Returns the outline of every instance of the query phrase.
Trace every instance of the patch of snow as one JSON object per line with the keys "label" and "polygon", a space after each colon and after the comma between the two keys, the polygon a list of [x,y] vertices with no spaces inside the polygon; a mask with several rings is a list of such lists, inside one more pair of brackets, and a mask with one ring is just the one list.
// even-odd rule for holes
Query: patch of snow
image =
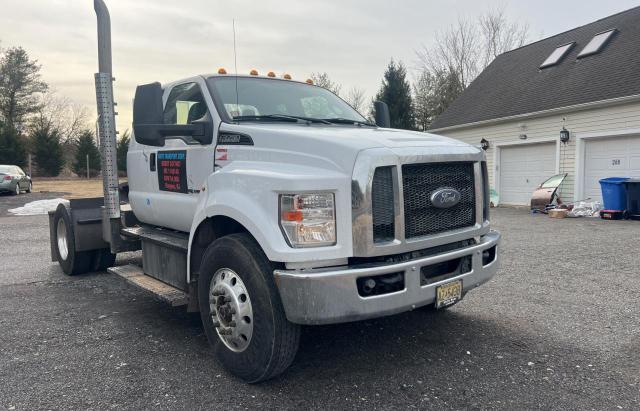
{"label": "patch of snow", "polygon": [[61,198],[57,198],[53,199],[50,199],[33,201],[25,204],[24,206],[7,210],[11,213],[15,215],[27,216],[32,215],[39,215],[46,214],[50,211],[55,210],[59,203],[69,204],[68,200]]}

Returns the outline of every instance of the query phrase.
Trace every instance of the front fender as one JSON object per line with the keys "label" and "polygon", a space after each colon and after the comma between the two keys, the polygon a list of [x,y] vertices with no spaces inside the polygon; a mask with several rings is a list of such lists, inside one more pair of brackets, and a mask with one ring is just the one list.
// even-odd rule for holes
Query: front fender
{"label": "front fender", "polygon": [[[208,178],[203,191],[199,195],[198,203],[190,232],[189,247],[189,262],[191,255],[191,244],[199,226],[208,218],[216,216],[225,216],[238,222],[252,235],[270,260],[280,262],[308,262],[346,258],[352,255],[350,176],[336,171],[298,165],[243,161],[237,161],[215,172]],[[334,192],[335,197],[337,242],[335,246],[308,248],[293,248],[288,245],[279,226],[279,195],[287,193],[318,192]]]}

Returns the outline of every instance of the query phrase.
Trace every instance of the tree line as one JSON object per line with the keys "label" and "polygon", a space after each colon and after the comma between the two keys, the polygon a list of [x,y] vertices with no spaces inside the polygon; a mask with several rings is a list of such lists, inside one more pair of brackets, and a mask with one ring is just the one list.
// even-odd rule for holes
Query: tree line
{"label": "tree line", "polygon": [[367,102],[364,90],[356,87],[349,89],[346,94],[341,94],[342,88],[338,82],[332,80],[327,73],[314,73],[310,76],[314,83],[327,89],[340,96],[355,109],[369,118],[373,118],[373,101],[377,100],[384,101],[389,106],[392,128],[427,131],[436,117],[445,111],[449,106],[498,55],[524,45],[529,37],[528,24],[513,22],[508,19],[504,8],[490,10],[475,19],[468,19],[461,17],[447,29],[436,34],[433,45],[423,45],[416,53],[417,62],[414,77],[411,82],[404,62],[391,60],[383,76],[379,90],[371,101]]}
{"label": "tree line", "polygon": [[[35,59],[31,59],[26,51],[21,47],[10,47],[5,49],[0,49],[0,164],[10,164],[26,168],[30,154],[32,161],[33,173],[39,176],[58,176],[66,166],[74,173],[80,176],[87,176],[87,156],[89,165],[89,175],[93,177],[99,175],[100,165],[100,154],[94,129],[88,120],[87,108],[72,103],[68,98],[58,96],[41,77],[41,67]],[[118,151],[122,156],[123,148],[125,157],[128,144],[128,135],[126,131],[119,143]]]}
{"label": "tree line", "polygon": [[[502,8],[486,12],[474,20],[460,18],[446,30],[438,32],[432,45],[423,45],[416,53],[417,63],[410,81],[407,68],[402,62],[391,59],[384,73],[379,90],[373,98],[368,100],[364,89],[354,86],[343,92],[341,84],[331,79],[327,73],[312,73],[311,78],[315,84],[325,88],[340,96],[355,109],[369,118],[373,118],[373,100],[384,101],[389,106],[392,128],[427,131],[434,119],[444,111],[498,55],[525,44],[528,37],[528,25],[510,22]],[[57,95],[41,77],[41,66],[20,47],[0,48],[0,164],[26,165],[29,154],[33,160],[34,173],[40,176],[58,176],[65,167],[80,176],[87,176],[87,155],[89,159],[89,175],[96,176],[100,169],[100,156],[94,126],[88,120],[87,109]],[[126,131],[117,143],[118,168],[126,173],[126,155],[130,136]]]}

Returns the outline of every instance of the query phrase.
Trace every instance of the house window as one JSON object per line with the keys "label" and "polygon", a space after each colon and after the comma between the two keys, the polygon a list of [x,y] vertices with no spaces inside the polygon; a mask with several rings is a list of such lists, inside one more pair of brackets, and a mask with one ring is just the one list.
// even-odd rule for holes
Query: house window
{"label": "house window", "polygon": [[558,46],[549,56],[542,64],[539,68],[544,68],[558,64],[565,56],[571,49],[575,43],[574,41],[570,43]]}
{"label": "house window", "polygon": [[577,58],[581,58],[587,56],[600,52],[608,42],[616,30],[617,29],[612,29],[596,34],[592,39],[582,50],[578,55]]}

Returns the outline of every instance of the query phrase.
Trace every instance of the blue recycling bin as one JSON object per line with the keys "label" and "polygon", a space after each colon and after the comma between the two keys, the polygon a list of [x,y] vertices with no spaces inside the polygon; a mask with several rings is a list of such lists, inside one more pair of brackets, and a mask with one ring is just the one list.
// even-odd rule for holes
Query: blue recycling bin
{"label": "blue recycling bin", "polygon": [[627,207],[626,188],[624,183],[630,179],[627,177],[612,177],[599,180],[601,187],[604,209],[611,210],[624,211]]}

